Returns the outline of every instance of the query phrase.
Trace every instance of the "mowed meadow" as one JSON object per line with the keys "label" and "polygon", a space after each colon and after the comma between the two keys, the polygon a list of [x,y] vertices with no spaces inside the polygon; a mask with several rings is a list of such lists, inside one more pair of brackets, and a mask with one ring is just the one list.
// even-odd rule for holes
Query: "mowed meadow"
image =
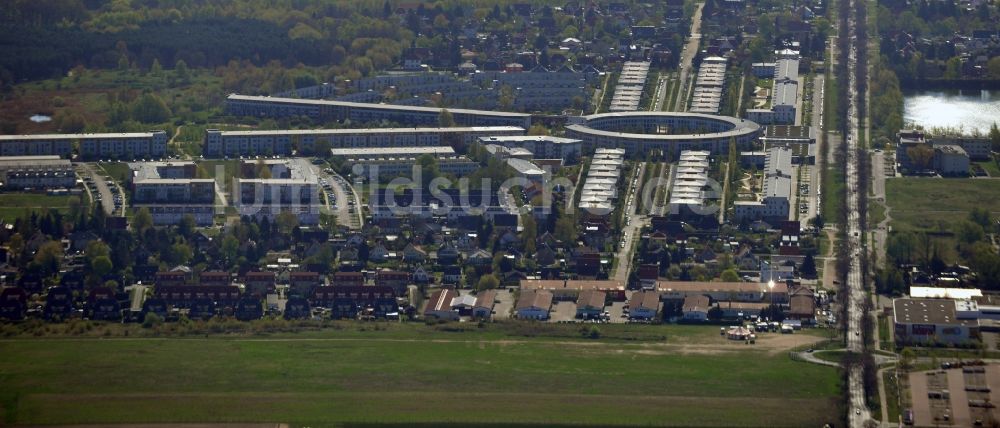
{"label": "mowed meadow", "polygon": [[13,339],[0,341],[0,396],[5,424],[141,423],[146,422],[279,422],[299,426],[468,423],[567,425],[800,426],[818,426],[837,418],[838,370],[791,360],[786,352],[731,343],[708,344],[709,327],[696,334],[698,344],[687,346],[669,341],[634,342],[564,338],[504,339],[492,334],[423,333],[410,340],[393,335],[370,337],[319,333],[233,338],[151,338]]}

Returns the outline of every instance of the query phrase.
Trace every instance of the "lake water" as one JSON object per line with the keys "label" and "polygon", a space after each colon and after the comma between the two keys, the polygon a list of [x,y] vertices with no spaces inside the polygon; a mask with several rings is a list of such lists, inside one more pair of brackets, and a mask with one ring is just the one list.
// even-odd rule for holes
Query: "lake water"
{"label": "lake water", "polygon": [[39,114],[36,114],[28,118],[33,122],[38,123],[48,122],[52,120],[51,116]]}
{"label": "lake water", "polygon": [[908,125],[919,125],[926,129],[938,127],[962,128],[967,134],[977,130],[984,134],[988,133],[991,126],[994,122],[1000,123],[1000,90],[942,90],[932,91],[923,90],[919,91],[904,91],[904,122]]}

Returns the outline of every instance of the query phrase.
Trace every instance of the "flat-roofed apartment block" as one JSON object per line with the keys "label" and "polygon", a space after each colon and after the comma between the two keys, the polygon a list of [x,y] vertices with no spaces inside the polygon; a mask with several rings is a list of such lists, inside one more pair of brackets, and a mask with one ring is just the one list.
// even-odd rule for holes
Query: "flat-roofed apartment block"
{"label": "flat-roofed apartment block", "polygon": [[509,148],[518,148],[527,150],[532,153],[534,158],[543,159],[560,159],[564,160],[574,158],[580,156],[582,152],[582,140],[570,138],[547,136],[505,136],[493,135],[478,138],[479,143],[484,145],[493,144]]}
{"label": "flat-roofed apartment block", "polygon": [[203,153],[209,157],[230,156],[246,156],[256,154],[291,154],[292,148],[297,146],[302,153],[312,153],[317,142],[324,141],[332,148],[409,147],[449,145],[455,143],[471,144],[483,136],[504,136],[525,135],[525,128],[514,126],[473,126],[475,127],[429,128],[388,128],[354,129],[282,130],[264,131],[223,131],[212,129],[206,130]]}
{"label": "flat-roofed apartment block", "polygon": [[750,221],[762,219],[773,220],[787,220],[790,213],[790,200],[792,189],[792,151],[787,148],[776,147],[768,150],[766,155],[764,175],[763,191],[758,199],[753,201],[738,201],[734,203],[736,221]]}
{"label": "flat-roofed apartment block", "polygon": [[798,57],[783,57],[775,63],[774,68],[771,109],[746,109],[746,118],[761,124],[779,124],[794,125],[796,121],[798,90],[798,73],[799,61]]}
{"label": "flat-roofed apartment block", "polygon": [[[307,116],[315,120],[324,121],[336,120],[341,121],[348,120],[359,123],[379,122],[384,121],[395,122],[405,126],[419,126],[438,125],[443,109],[432,107],[360,103],[320,100],[312,100],[231,94],[227,97],[225,109],[227,114],[238,116],[273,117]],[[530,114],[464,109],[448,109],[455,123],[464,126],[516,126],[528,129],[532,123]]]}
{"label": "flat-roofed apartment block", "polygon": [[479,168],[478,162],[473,161],[466,157],[456,154],[453,148],[449,146],[423,146],[421,147],[366,148],[345,148],[331,149],[331,155],[336,158],[341,158],[349,165],[354,165],[355,173],[359,173],[356,168],[361,167],[360,173],[366,175],[388,176],[392,177],[413,174],[415,167],[422,156],[432,156],[436,161],[438,168],[441,173],[459,176],[470,174]]}
{"label": "flat-roofed apartment block", "polygon": [[74,170],[70,161],[54,155],[46,156],[20,156],[0,157],[0,189],[6,190],[30,188],[34,189],[73,188],[77,182]]}
{"label": "flat-roofed apartment block", "polygon": [[[281,212],[290,212],[296,215],[301,224],[318,224],[320,211],[322,207],[319,196],[320,188],[318,178],[305,159],[272,160],[260,161],[264,163],[271,173],[271,178],[258,178],[236,179],[237,196],[235,204],[240,216],[249,216],[257,219],[266,218],[273,221]],[[259,162],[247,161],[240,166],[245,170],[257,168]]]}
{"label": "flat-roofed apartment block", "polygon": [[165,131],[153,131],[142,133],[108,134],[87,134],[79,139],[80,155],[86,158],[102,157],[123,158],[129,159],[136,158],[159,158],[165,155],[168,137]]}
{"label": "flat-roofed apartment block", "polygon": [[579,207],[592,215],[602,216],[610,214],[613,209],[615,200],[617,196],[617,183],[621,175],[625,151],[621,149],[613,149],[599,148],[595,150],[580,196]]}
{"label": "flat-roofed apartment block", "polygon": [[134,209],[145,208],[150,211],[155,225],[176,225],[185,215],[191,215],[199,226],[213,225],[215,193],[215,180],[208,178],[200,179],[196,177],[197,166],[192,162],[177,161],[173,162],[151,162],[129,163],[132,170],[132,201]]}
{"label": "flat-roofed apartment block", "polygon": [[71,157],[73,150],[73,143],[80,134],[42,134],[38,135],[0,135],[0,156],[31,156],[54,155],[67,158]]}

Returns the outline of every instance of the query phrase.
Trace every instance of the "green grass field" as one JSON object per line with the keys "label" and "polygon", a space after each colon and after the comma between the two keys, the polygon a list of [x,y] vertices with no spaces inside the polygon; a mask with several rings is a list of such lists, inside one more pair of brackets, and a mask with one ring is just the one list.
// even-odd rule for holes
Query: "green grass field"
{"label": "green grass field", "polygon": [[955,229],[956,223],[967,218],[970,210],[975,207],[984,207],[990,210],[994,216],[1000,214],[1000,181],[988,179],[893,178],[886,180],[887,203],[892,209],[890,213],[892,230],[896,232],[909,231],[930,233],[932,240],[941,253],[941,257],[947,262],[957,262],[960,258],[955,250],[958,241],[951,234]]}
{"label": "green grass field", "polygon": [[79,198],[81,197],[64,195],[56,196],[51,196],[46,194],[30,193],[10,193],[8,194],[0,194],[0,219],[7,221],[12,221],[16,218],[24,218],[29,216],[33,212],[46,212],[51,209],[55,209],[65,214],[69,211],[69,206],[71,198]]}
{"label": "green grass field", "polygon": [[[285,422],[297,426],[335,426],[339,424],[485,423],[550,425],[817,426],[835,418],[838,375],[832,368],[791,361],[787,353],[722,342],[715,327],[666,326],[661,340],[584,339],[545,337],[516,337],[492,328],[454,333],[419,325],[391,327],[384,331],[330,330],[268,336],[149,338],[8,339],[0,342],[0,396],[6,424],[33,424],[179,422]],[[660,326],[632,329],[601,326],[612,338],[623,332],[649,332]]]}

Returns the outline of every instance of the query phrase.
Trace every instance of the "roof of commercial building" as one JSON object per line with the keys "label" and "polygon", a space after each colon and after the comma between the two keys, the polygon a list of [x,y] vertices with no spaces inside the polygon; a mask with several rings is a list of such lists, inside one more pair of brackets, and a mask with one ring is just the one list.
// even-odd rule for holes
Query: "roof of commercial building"
{"label": "roof of commercial building", "polygon": [[976,320],[961,320],[957,318],[955,301],[946,299],[920,299],[900,298],[893,301],[894,317],[896,323],[921,324],[933,324],[956,325],[974,324]]}
{"label": "roof of commercial building", "polygon": [[261,96],[253,96],[234,94],[230,94],[226,100],[247,101],[252,101],[293,104],[320,106],[334,106],[364,109],[405,110],[414,112],[427,113],[439,113],[444,110],[448,110],[451,114],[472,114],[486,116],[513,117],[530,118],[530,114],[494,111],[451,108],[447,109],[432,107],[409,106],[351,102],[322,100],[316,100]]}
{"label": "roof of commercial building", "polygon": [[785,78],[794,80],[798,78],[799,60],[793,59],[779,59],[775,65],[775,80]]}
{"label": "roof of commercial building", "polygon": [[484,290],[476,295],[476,299],[474,307],[489,308],[493,308],[495,304],[497,294],[497,290]]}
{"label": "roof of commercial building", "polygon": [[454,298],[458,296],[458,294],[455,290],[449,289],[435,291],[427,301],[424,312],[426,313],[436,311],[451,311],[451,303]]}
{"label": "roof of commercial building", "polygon": [[910,294],[911,298],[929,298],[965,300],[983,296],[982,290],[978,289],[947,288],[937,287],[930,287],[910,286]]}

